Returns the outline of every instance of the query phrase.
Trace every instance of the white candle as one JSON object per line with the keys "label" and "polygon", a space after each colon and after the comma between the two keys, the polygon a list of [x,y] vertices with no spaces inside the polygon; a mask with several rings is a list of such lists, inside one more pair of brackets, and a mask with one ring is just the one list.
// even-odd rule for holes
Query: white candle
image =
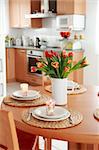
{"label": "white candle", "polygon": [[46,109],[47,115],[52,116],[50,115],[54,115],[55,102],[54,100],[50,99],[50,100],[46,102]]}
{"label": "white candle", "polygon": [[19,85],[21,86],[20,87],[22,91],[23,96],[27,96],[28,88],[28,84],[27,83],[23,83]]}

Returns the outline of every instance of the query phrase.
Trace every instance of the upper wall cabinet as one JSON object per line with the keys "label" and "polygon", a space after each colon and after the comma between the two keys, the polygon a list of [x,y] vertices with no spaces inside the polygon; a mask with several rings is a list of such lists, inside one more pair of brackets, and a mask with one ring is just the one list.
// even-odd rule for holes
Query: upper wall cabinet
{"label": "upper wall cabinet", "polygon": [[86,0],[57,0],[57,14],[61,15],[68,14],[78,14],[85,15],[86,13]]}
{"label": "upper wall cabinet", "polygon": [[9,0],[9,13],[10,19],[9,17],[10,21],[10,27],[20,28],[27,27],[31,27],[31,20],[29,19],[25,19],[25,14],[30,14],[31,8],[31,4],[30,0]]}
{"label": "upper wall cabinet", "polygon": [[[32,13],[41,12],[41,0],[31,0],[31,15]],[[31,22],[31,26],[34,28],[41,28],[42,26],[42,19],[38,18],[34,19],[32,17]]]}
{"label": "upper wall cabinet", "polygon": [[10,27],[17,28],[22,28],[29,27],[38,28],[42,27],[42,21],[39,19],[35,19],[25,18],[26,13],[27,14],[34,13],[32,12],[36,10],[39,11],[40,7],[40,0],[35,0],[37,1],[33,0],[9,0],[9,13],[10,19],[9,17],[10,21]]}

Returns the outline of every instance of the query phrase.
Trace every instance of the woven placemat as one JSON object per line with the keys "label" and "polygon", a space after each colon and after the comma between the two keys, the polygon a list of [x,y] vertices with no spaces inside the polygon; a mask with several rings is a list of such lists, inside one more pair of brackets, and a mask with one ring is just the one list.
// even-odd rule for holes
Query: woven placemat
{"label": "woven placemat", "polygon": [[4,98],[3,103],[10,106],[17,107],[30,107],[44,105],[45,103],[45,101],[48,96],[42,94],[40,98],[34,100],[28,101],[19,101],[14,99],[9,96]]}
{"label": "woven placemat", "polygon": [[[72,90],[68,90],[67,93],[69,95],[74,95],[83,93],[87,91],[87,89],[83,86],[81,84],[79,89]],[[51,93],[52,92],[51,87],[51,85],[46,86],[44,87],[46,91],[50,92]]]}
{"label": "woven placemat", "polygon": [[31,115],[30,120],[27,119],[29,114],[28,115],[28,111],[24,111],[22,115],[22,120],[26,123],[32,126],[33,126],[41,128],[55,129],[59,129],[72,127],[77,125],[82,122],[83,119],[83,115],[79,112],[78,111],[70,110],[71,115],[72,119],[72,124],[69,119],[67,119],[60,121],[42,121],[37,119],[32,116]]}
{"label": "woven placemat", "polygon": [[99,120],[99,108],[97,108],[94,113],[95,118]]}

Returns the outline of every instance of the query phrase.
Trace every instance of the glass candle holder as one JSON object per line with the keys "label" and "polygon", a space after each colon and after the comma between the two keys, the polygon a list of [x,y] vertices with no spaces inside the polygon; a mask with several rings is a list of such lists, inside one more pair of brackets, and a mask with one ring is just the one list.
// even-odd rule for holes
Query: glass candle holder
{"label": "glass candle holder", "polygon": [[46,103],[46,112],[48,116],[54,115],[55,102],[53,99],[49,99]]}
{"label": "glass candle holder", "polygon": [[24,83],[20,84],[20,86],[23,96],[27,96],[28,90],[28,84],[27,83]]}

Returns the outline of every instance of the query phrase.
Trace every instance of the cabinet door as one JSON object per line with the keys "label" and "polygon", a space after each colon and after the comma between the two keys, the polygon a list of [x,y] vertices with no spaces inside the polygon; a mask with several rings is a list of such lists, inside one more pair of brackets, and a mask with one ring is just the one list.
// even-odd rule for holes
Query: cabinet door
{"label": "cabinet door", "polygon": [[9,15],[10,19],[9,17],[10,23],[10,27],[16,27],[16,28],[20,27],[20,5],[19,7],[20,3],[20,0],[9,0]]}
{"label": "cabinet door", "polygon": [[[73,72],[73,77],[74,81],[79,82],[77,83],[83,84],[83,69],[79,69],[79,70]],[[83,52],[75,52],[74,55],[74,64],[75,64],[80,60],[83,58]]]}
{"label": "cabinet door", "polygon": [[86,0],[57,0],[57,13],[62,15],[67,14],[85,14],[86,12]]}
{"label": "cabinet door", "polygon": [[[73,72],[69,75],[69,79],[74,81],[80,84],[83,84],[83,69],[78,69],[80,70],[77,70]],[[74,56],[73,59],[73,63],[76,64],[77,62],[83,58],[83,52],[73,52]]]}
{"label": "cabinet door", "polygon": [[10,82],[15,81],[15,49],[6,49],[6,76],[7,82]]}
{"label": "cabinet door", "polygon": [[27,65],[26,52],[26,50],[24,50],[16,49],[15,54],[15,73],[17,82],[18,81],[20,81],[24,82],[26,79]]}
{"label": "cabinet door", "polygon": [[[35,12],[38,11],[36,12],[41,12],[41,0],[31,0],[31,13]],[[41,28],[42,26],[42,19],[40,18],[35,18],[37,19],[32,18],[31,21],[31,27],[34,28]]]}
{"label": "cabinet door", "polygon": [[29,0],[20,0],[20,27],[31,27],[31,19],[25,18],[26,13],[27,14],[30,14],[31,12],[31,1]]}
{"label": "cabinet door", "polygon": [[9,9],[10,23],[10,27],[22,28],[23,27],[31,27],[31,20],[29,19],[25,19],[25,14],[30,14],[31,10],[31,1],[29,0],[9,0]]}

